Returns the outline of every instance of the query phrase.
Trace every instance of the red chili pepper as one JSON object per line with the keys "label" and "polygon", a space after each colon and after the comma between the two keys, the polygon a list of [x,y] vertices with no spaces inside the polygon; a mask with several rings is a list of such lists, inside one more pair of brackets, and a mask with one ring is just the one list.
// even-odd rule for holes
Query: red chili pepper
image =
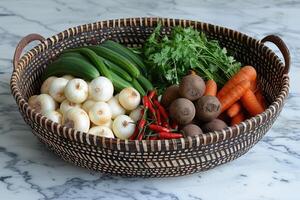
{"label": "red chili pepper", "polygon": [[156,117],[156,112],[151,102],[147,96],[144,96],[145,102],[147,102],[148,106],[148,108],[150,111],[150,112],[155,120],[157,120]]}
{"label": "red chili pepper", "polygon": [[173,129],[177,129],[178,127],[178,125],[176,121],[174,119],[171,124],[171,128]]}
{"label": "red chili pepper", "polygon": [[144,96],[143,99],[143,104],[146,109],[148,109],[149,108],[151,104],[148,97],[146,96]]}
{"label": "red chili pepper", "polygon": [[135,140],[135,139],[138,135],[139,131],[138,127],[136,127],[134,132],[132,136],[131,135],[130,140]]}
{"label": "red chili pepper", "polygon": [[168,129],[168,128],[153,124],[150,124],[149,126],[149,130],[150,129],[154,131],[161,132],[170,132],[172,131]]}
{"label": "red chili pepper", "polygon": [[157,124],[159,125],[163,124],[161,122],[161,116],[159,111],[157,108],[156,112],[156,116]]}
{"label": "red chili pepper", "polygon": [[134,134],[129,138],[132,140],[134,140],[140,133],[144,127],[146,123],[146,120],[142,118],[142,120],[141,118],[138,124],[135,129]]}
{"label": "red chili pepper", "polygon": [[163,127],[169,128],[170,127],[168,122],[164,121],[162,124]]}
{"label": "red chili pepper", "polygon": [[138,136],[138,140],[142,140],[144,135],[144,129]]}
{"label": "red chili pepper", "polygon": [[157,121],[157,119],[156,112],[154,108],[149,108],[151,116],[150,115],[151,119],[152,119],[156,121]]}
{"label": "red chili pepper", "polygon": [[155,140],[160,139],[156,136],[151,136],[147,139],[151,140]]}
{"label": "red chili pepper", "polygon": [[183,137],[183,135],[179,133],[174,133],[164,132],[160,132],[158,133],[159,137],[159,138],[166,139],[178,139]]}
{"label": "red chili pepper", "polygon": [[133,140],[136,139],[137,136],[140,135],[141,131],[142,132],[147,121],[146,122],[147,108],[141,110],[142,117],[138,122],[133,135],[129,138]]}
{"label": "red chili pepper", "polygon": [[143,107],[140,112],[142,116],[143,117],[145,110]]}
{"label": "red chili pepper", "polygon": [[147,121],[146,120],[142,118],[139,123],[138,126],[138,131],[139,129],[138,136],[138,140],[141,140],[143,138],[144,132],[144,128]]}
{"label": "red chili pepper", "polygon": [[143,129],[146,123],[146,120],[142,118],[139,122],[138,127],[139,130]]}
{"label": "red chili pepper", "polygon": [[151,104],[149,107],[150,112],[155,116],[155,110]]}
{"label": "red chili pepper", "polygon": [[149,90],[148,97],[151,101],[156,95],[156,90],[151,90],[150,92]]}
{"label": "red chili pepper", "polygon": [[154,100],[154,105],[156,105],[159,110],[160,113],[165,120],[168,121],[169,118],[167,113],[164,107],[161,105],[160,104],[158,101],[159,100]]}

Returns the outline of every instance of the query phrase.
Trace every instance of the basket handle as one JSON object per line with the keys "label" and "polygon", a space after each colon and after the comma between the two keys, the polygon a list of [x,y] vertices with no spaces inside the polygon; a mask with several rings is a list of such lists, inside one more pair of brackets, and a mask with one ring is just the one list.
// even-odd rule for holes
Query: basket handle
{"label": "basket handle", "polygon": [[16,68],[22,52],[23,52],[23,50],[27,45],[33,41],[37,40],[41,42],[45,40],[46,39],[42,36],[38,34],[30,34],[26,36],[21,39],[16,48],[13,59],[13,64],[14,68]]}
{"label": "basket handle", "polygon": [[285,66],[284,73],[287,74],[289,73],[290,67],[290,54],[289,50],[284,42],[279,36],[275,35],[269,35],[265,37],[260,41],[263,43],[267,42],[271,42],[275,44],[281,52],[281,53],[283,56],[285,62]]}

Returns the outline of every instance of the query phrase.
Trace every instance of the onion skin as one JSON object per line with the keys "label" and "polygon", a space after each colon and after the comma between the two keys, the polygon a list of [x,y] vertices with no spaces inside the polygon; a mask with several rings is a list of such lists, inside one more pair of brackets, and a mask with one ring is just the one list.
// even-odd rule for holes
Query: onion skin
{"label": "onion skin", "polygon": [[97,125],[101,125],[106,123],[110,121],[112,116],[110,108],[108,104],[104,102],[96,102],[90,109],[89,111],[89,115],[90,119],[93,123]]}
{"label": "onion skin", "polygon": [[60,105],[60,110],[62,113],[66,113],[69,109],[76,107],[76,108],[80,108],[81,106],[81,104],[79,104],[71,102],[67,99],[65,99]]}
{"label": "onion skin", "polygon": [[44,116],[53,121],[54,122],[61,124],[62,122],[62,115],[61,113],[57,111],[52,110],[50,111],[46,111],[48,112],[44,113]]}
{"label": "onion skin", "polygon": [[103,124],[100,125],[111,129],[112,129],[113,120],[109,120],[109,121]]}
{"label": "onion skin", "polygon": [[112,119],[114,119],[118,116],[120,115],[124,115],[126,111],[120,104],[117,98],[114,97],[112,98],[107,102],[110,107],[110,109],[112,113]]}
{"label": "onion skin", "polygon": [[112,83],[108,78],[101,76],[92,80],[89,85],[89,96],[95,101],[105,101],[105,102],[112,98],[114,90],[113,84]]}
{"label": "onion skin", "polygon": [[73,128],[79,131],[86,132],[88,132],[90,127],[90,121],[89,117],[86,112],[82,109],[78,108],[71,108],[64,114],[63,119],[63,125],[64,125],[69,128]]}
{"label": "onion skin", "polygon": [[43,83],[41,87],[41,94],[49,94],[49,89],[52,82],[52,81],[56,79],[58,77],[52,76],[51,76],[47,78]]}
{"label": "onion skin", "polygon": [[75,78],[71,75],[65,75],[61,77],[64,78],[70,81],[71,80]]}
{"label": "onion skin", "polygon": [[96,102],[90,99],[86,100],[82,105],[82,109],[83,109],[88,113],[90,109]]}
{"label": "onion skin", "polygon": [[129,116],[125,115],[120,115],[114,120],[113,125],[113,131],[116,137],[120,138],[121,139],[127,139],[131,137],[129,136],[132,136],[135,130],[136,125],[135,124],[134,122]]}
{"label": "onion skin", "polygon": [[44,114],[45,113],[48,111],[51,111],[56,110],[57,106],[57,104],[51,96],[47,94],[40,94],[39,96],[33,97],[29,99],[29,103],[30,107],[32,107],[36,112]]}
{"label": "onion skin", "polygon": [[111,129],[107,127],[103,126],[95,126],[91,128],[88,132],[90,134],[91,134],[103,137],[111,138],[115,138],[115,137]]}
{"label": "onion skin", "polygon": [[49,88],[49,92],[50,96],[52,96],[54,100],[60,103],[67,98],[65,97],[64,93],[64,90],[68,82],[68,80],[63,78],[57,78],[53,80]]}
{"label": "onion skin", "polygon": [[78,104],[83,102],[87,99],[88,95],[88,84],[82,79],[75,78],[75,79],[70,80],[67,84],[64,90],[64,93],[66,97],[69,101],[74,103],[78,103]]}
{"label": "onion skin", "polygon": [[131,87],[127,87],[129,88],[125,88],[120,92],[119,97],[119,101],[120,103],[125,109],[130,111],[133,110],[139,106],[141,101],[141,97],[138,91],[135,89]]}
{"label": "onion skin", "polygon": [[142,115],[141,110],[142,112],[142,108],[140,107],[139,107],[135,109],[130,112],[129,117],[135,122],[136,122],[141,119]]}

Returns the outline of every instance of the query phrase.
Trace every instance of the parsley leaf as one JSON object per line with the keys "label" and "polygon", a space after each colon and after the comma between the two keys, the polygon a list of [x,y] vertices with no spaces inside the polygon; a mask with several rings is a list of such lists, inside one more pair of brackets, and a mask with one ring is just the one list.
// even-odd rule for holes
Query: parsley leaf
{"label": "parsley leaf", "polygon": [[152,78],[153,83],[162,87],[172,84],[178,84],[181,78],[187,74],[190,69],[194,70],[201,76],[206,79],[213,79],[221,87],[240,69],[241,64],[234,59],[234,57],[228,55],[226,48],[221,48],[217,40],[208,40],[204,33],[196,30],[191,27],[187,28],[179,27],[174,27],[171,32],[170,36],[166,36],[161,35],[162,27],[159,23],[144,45],[143,49],[144,57],[146,58]]}

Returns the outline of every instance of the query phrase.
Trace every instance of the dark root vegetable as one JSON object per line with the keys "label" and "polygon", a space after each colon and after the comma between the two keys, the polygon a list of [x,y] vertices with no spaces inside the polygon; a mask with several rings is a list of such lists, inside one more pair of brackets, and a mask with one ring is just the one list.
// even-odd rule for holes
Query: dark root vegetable
{"label": "dark root vegetable", "polygon": [[195,107],[193,103],[189,100],[185,98],[179,98],[172,102],[169,108],[170,116],[171,118],[175,119],[178,124],[183,125],[187,124],[191,122],[195,116]]}
{"label": "dark root vegetable", "polygon": [[168,87],[164,92],[162,96],[161,103],[164,107],[168,107],[174,100],[180,97],[179,92],[179,86],[177,85],[172,85]]}
{"label": "dark root vegetable", "polygon": [[212,120],[218,117],[221,112],[221,105],[217,97],[213,96],[203,96],[199,98],[195,104],[196,108],[196,113],[197,117],[199,120],[207,122]]}
{"label": "dark root vegetable", "polygon": [[221,130],[227,127],[227,124],[223,121],[219,119],[213,119],[213,120],[205,124],[201,127],[204,132],[205,133],[213,131],[216,131]]}
{"label": "dark root vegetable", "polygon": [[193,136],[203,134],[203,132],[200,127],[194,124],[189,124],[185,126],[184,126],[182,130],[183,131],[185,136],[187,137],[188,136]]}
{"label": "dark root vegetable", "polygon": [[204,94],[205,90],[205,83],[202,78],[194,73],[191,74],[186,76],[184,76],[181,80],[181,81],[179,85],[179,94],[183,97],[188,99],[192,101],[199,99]]}

